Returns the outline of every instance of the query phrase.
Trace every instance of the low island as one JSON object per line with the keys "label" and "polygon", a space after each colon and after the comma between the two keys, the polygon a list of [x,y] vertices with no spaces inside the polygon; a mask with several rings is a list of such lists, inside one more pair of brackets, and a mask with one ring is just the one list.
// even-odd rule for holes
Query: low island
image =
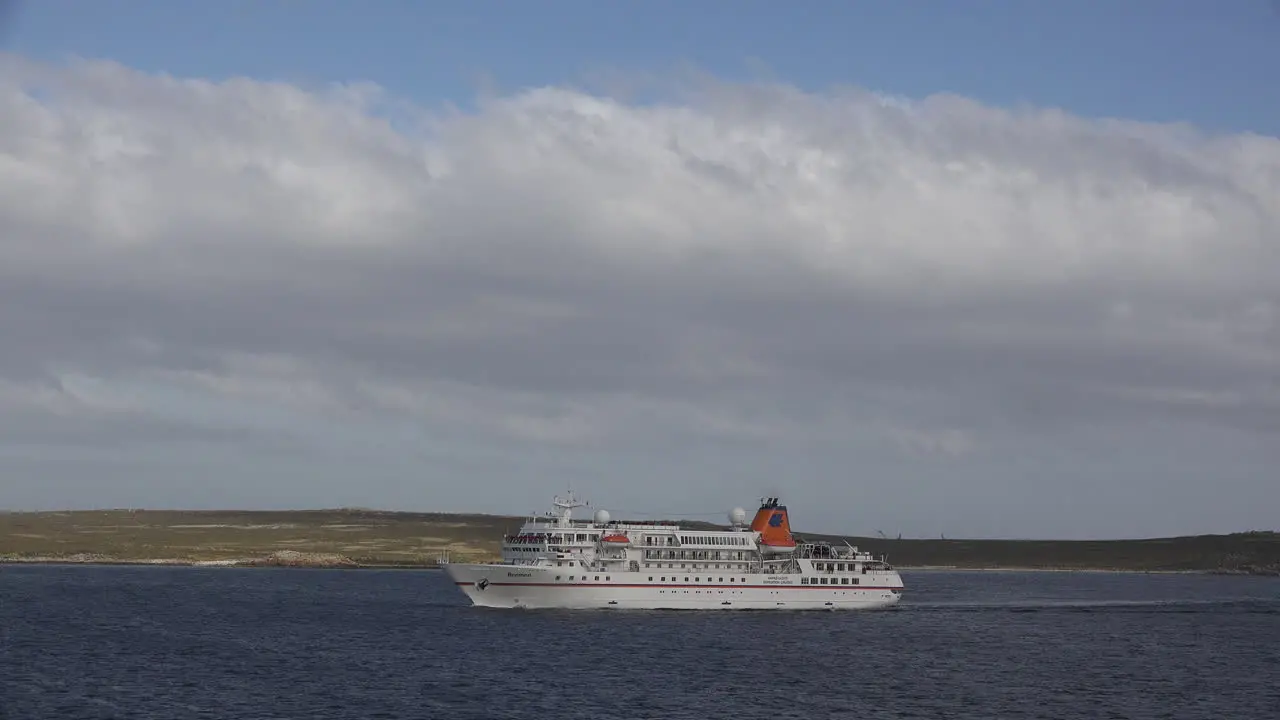
{"label": "low island", "polygon": [[[516,531],[526,518],[488,515],[398,512],[357,509],[277,511],[177,511],[128,509],[55,512],[0,512],[0,562],[324,567],[337,568],[432,568],[444,551],[455,560],[483,561],[497,558],[502,535]],[[898,568],[1093,570],[1280,575],[1280,534],[1268,530],[1230,534],[1130,540],[1025,540],[895,539],[797,533],[802,539],[849,543],[887,558]],[[710,523],[685,523],[704,528],[720,527]]]}

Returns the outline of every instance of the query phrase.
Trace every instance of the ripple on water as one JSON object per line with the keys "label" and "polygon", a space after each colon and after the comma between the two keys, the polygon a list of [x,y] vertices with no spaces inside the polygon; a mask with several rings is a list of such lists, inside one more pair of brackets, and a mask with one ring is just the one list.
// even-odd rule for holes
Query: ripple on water
{"label": "ripple on water", "polygon": [[1064,573],[908,573],[908,598],[896,608],[871,612],[652,612],[495,611],[469,608],[439,572],[165,568],[5,567],[0,575],[0,719],[9,720],[120,718],[135,720],[306,718],[592,718],[926,718],[1263,718],[1280,706],[1280,581],[1264,578]]}

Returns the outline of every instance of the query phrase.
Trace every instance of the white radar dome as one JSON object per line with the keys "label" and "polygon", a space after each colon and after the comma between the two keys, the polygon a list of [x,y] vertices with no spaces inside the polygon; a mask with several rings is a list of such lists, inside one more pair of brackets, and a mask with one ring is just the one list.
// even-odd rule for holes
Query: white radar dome
{"label": "white radar dome", "polygon": [[742,507],[736,507],[729,512],[729,520],[734,525],[742,525],[746,524],[747,518],[747,513]]}
{"label": "white radar dome", "polygon": [[610,515],[607,510],[602,509],[596,511],[594,515],[594,522],[599,525],[606,525],[610,520]]}

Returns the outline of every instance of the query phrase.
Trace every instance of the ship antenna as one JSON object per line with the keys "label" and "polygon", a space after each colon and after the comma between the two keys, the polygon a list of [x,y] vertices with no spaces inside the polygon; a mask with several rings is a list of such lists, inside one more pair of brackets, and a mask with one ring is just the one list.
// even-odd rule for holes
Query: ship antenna
{"label": "ship antenna", "polygon": [[577,500],[570,489],[565,498],[557,496],[553,499],[553,505],[560,511],[559,524],[562,528],[570,525],[571,521],[571,515],[574,508],[586,506],[587,503]]}

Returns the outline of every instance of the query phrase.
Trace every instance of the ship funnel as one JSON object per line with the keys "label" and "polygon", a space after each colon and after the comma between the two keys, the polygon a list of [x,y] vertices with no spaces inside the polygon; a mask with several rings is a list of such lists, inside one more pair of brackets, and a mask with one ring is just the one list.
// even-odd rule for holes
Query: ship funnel
{"label": "ship funnel", "polygon": [[795,548],[796,544],[790,529],[788,512],[786,506],[779,503],[777,498],[764,498],[751,523],[751,530],[760,534],[760,544],[765,552],[792,552]]}

